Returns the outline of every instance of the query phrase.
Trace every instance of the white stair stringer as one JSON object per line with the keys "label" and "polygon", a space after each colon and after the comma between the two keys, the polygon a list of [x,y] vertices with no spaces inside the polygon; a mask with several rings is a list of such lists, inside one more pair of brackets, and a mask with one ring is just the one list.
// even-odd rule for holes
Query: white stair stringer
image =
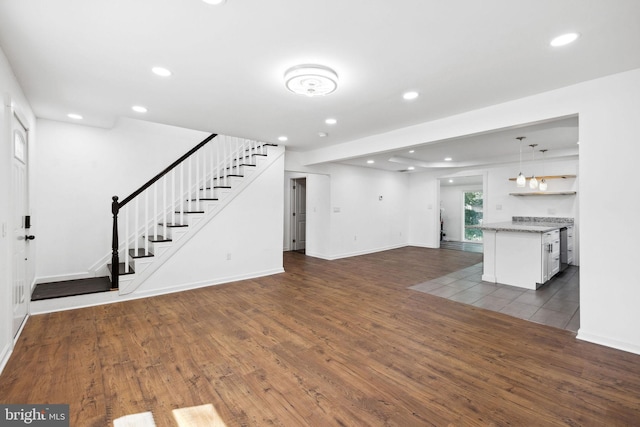
{"label": "white stair stringer", "polygon": [[222,189],[225,194],[216,201],[201,201],[201,210],[204,210],[204,214],[184,214],[188,215],[201,215],[200,219],[196,221],[189,220],[189,227],[171,230],[172,241],[166,242],[151,243],[153,250],[154,256],[149,258],[137,258],[133,260],[134,274],[119,275],[119,295],[126,295],[130,294],[140,287],[148,278],[214,218],[278,159],[284,155],[285,149],[280,146],[269,146],[267,156],[256,156],[256,167],[250,168],[254,170],[243,177],[234,177],[229,181],[232,189]]}

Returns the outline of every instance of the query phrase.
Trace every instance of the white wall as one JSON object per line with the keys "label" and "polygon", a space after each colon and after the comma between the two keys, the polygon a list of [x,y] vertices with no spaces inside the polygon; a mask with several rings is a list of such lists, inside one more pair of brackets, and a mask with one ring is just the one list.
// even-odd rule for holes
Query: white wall
{"label": "white wall", "polygon": [[153,294],[221,283],[282,272],[283,198],[284,158],[282,155],[225,207],[175,254],[157,269],[133,295]]}
{"label": "white wall", "polygon": [[124,198],[206,137],[207,133],[131,119],[120,119],[113,129],[105,129],[38,119],[41,151],[36,164],[36,179],[35,186],[38,215],[33,218],[38,227],[38,249],[41,255],[37,267],[38,282],[70,279],[90,276],[92,266],[111,251],[111,198],[115,195]]}
{"label": "white wall", "polygon": [[[579,165],[580,175],[577,203],[579,203],[581,267],[581,324],[579,338],[640,354],[640,311],[638,305],[640,294],[635,266],[637,259],[633,224],[636,220],[638,205],[636,198],[625,196],[619,184],[635,182],[637,163],[640,156],[640,146],[637,142],[640,132],[640,69],[626,72],[590,81],[453,116],[350,142],[340,147],[323,148],[309,153],[305,160],[306,165],[334,161],[342,156],[355,156],[367,154],[374,147],[386,150],[401,149],[414,145],[573,115],[579,115],[580,151]],[[412,178],[411,183],[410,243],[428,246],[437,240],[436,223],[433,206],[438,197],[433,178]],[[429,200],[416,202],[415,193],[432,195]],[[494,206],[498,202],[490,198],[489,203]]]}
{"label": "white wall", "polygon": [[300,157],[298,153],[287,152],[286,175],[292,177],[302,173],[307,177],[307,234],[306,255],[328,259],[335,259],[405,246],[408,240],[408,189],[409,177],[405,174],[340,164],[331,164],[306,167],[299,163]]}
{"label": "white wall", "polygon": [[[12,213],[13,208],[12,204],[11,181],[12,144],[11,127],[12,108],[16,108],[26,120],[29,128],[29,158],[32,162],[36,157],[36,146],[35,117],[27,100],[2,50],[0,50],[0,201],[0,264],[0,373],[6,363],[13,347],[12,314],[12,283],[13,268],[12,261],[13,241],[10,237],[14,225]],[[33,282],[38,240],[31,243],[32,252],[29,257],[27,279],[29,283]],[[30,206],[33,206],[33,192],[30,187]],[[37,234],[38,229],[34,223],[33,232]],[[30,185],[33,179],[32,172],[29,178]],[[31,208],[31,213],[36,214],[35,209]]]}

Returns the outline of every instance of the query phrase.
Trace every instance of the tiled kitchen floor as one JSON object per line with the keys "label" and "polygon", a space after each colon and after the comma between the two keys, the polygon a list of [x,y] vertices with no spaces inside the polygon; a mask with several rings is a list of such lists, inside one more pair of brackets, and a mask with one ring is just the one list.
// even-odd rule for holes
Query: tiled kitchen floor
{"label": "tiled kitchen floor", "polygon": [[482,262],[475,265],[426,282],[409,287],[411,289],[446,298],[455,301],[468,304],[503,313],[523,319],[576,332],[579,327],[579,268],[571,265],[538,290],[528,290],[516,287],[491,283],[482,281]]}

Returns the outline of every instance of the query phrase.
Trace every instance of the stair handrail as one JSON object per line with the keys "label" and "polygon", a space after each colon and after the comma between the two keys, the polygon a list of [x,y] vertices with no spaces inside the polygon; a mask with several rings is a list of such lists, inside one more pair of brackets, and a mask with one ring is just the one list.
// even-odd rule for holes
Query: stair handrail
{"label": "stair handrail", "polygon": [[148,181],[120,202],[118,196],[113,196],[111,209],[113,218],[112,241],[112,288],[117,289],[119,286],[119,248],[118,225],[118,214],[120,209],[147,189],[164,176],[191,156],[217,136],[217,134],[211,134],[206,138],[162,171]]}

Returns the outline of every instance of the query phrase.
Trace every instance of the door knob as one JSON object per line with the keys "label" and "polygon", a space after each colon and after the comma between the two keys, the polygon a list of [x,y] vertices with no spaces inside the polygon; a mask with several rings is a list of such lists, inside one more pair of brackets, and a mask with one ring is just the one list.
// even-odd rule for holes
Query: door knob
{"label": "door knob", "polygon": [[35,236],[33,235],[26,235],[25,238],[25,240],[34,240],[35,238]]}

